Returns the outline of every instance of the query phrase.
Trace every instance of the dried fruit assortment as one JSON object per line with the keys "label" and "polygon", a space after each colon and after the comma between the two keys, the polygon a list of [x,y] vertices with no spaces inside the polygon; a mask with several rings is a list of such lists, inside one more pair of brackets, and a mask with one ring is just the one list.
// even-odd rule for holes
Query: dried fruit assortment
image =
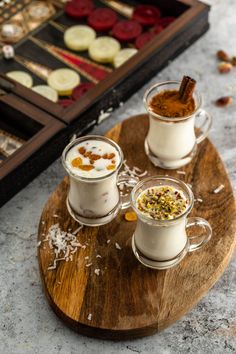
{"label": "dried fruit assortment", "polygon": [[[114,9],[108,2],[102,7],[98,7],[93,0],[69,0],[64,6],[64,11],[65,15],[73,19],[74,26],[68,27],[54,20],[49,23],[62,33],[66,50],[55,45],[50,45],[45,41],[39,40],[39,38],[32,37],[33,42],[47,51],[53,56],[65,63],[65,67],[58,70],[53,70],[23,57],[17,57],[17,61],[22,64],[37,76],[46,81],[47,85],[42,85],[34,87],[34,91],[65,108],[69,107],[73,103],[78,100],[97,83],[105,79],[113,69],[121,66],[141,49],[156,36],[160,34],[163,30],[175,20],[175,17],[163,15],[158,7],[150,4],[140,5],[134,7],[130,7],[132,11],[128,14],[123,10],[123,16]],[[33,87],[33,79],[31,75],[23,71],[12,71],[7,73],[11,77],[29,88]],[[5,59],[13,58],[16,54],[11,51],[12,46],[4,46],[4,55]],[[7,33],[15,28],[6,24],[4,28]],[[79,55],[82,51],[86,57]],[[67,70],[68,74],[64,75]],[[222,70],[226,70],[223,66]]]}
{"label": "dried fruit assortment", "polygon": [[69,162],[69,167],[72,168],[74,173],[82,176],[91,177],[91,175],[84,175],[81,171],[87,172],[91,171],[93,172],[92,177],[99,177],[102,173],[102,175],[107,174],[115,170],[119,164],[120,160],[117,152],[115,148],[106,143],[94,140],[89,140],[72,148],[67,158]]}

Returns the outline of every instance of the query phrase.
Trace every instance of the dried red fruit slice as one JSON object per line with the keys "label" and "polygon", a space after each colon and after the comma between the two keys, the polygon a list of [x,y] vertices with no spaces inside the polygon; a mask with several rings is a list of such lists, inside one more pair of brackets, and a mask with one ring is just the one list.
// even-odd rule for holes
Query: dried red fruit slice
{"label": "dried red fruit slice", "polygon": [[98,8],[92,12],[88,18],[88,23],[94,30],[103,32],[108,31],[113,27],[117,20],[117,16],[115,12],[113,10],[106,8]]}
{"label": "dried red fruit slice", "polygon": [[161,13],[158,7],[153,6],[149,5],[139,5],[141,6],[137,6],[133,13],[133,15],[132,19],[140,23],[141,25],[146,26],[151,26],[155,25],[158,21],[161,15]]}
{"label": "dried red fruit slice", "polygon": [[78,100],[88,91],[93,87],[96,86],[92,83],[83,83],[81,84],[75,88],[74,89],[72,93],[72,99],[77,100]]}
{"label": "dried red fruit slice", "polygon": [[69,16],[76,19],[79,19],[87,17],[91,14],[94,8],[94,6],[93,1],[89,0],[72,0],[67,2],[64,8],[64,12]]}
{"label": "dried red fruit slice", "polygon": [[139,49],[140,49],[153,38],[155,37],[155,34],[152,32],[146,32],[144,33],[143,33],[136,39],[135,44],[136,48]]}
{"label": "dried red fruit slice", "polygon": [[120,41],[124,41],[127,42],[132,41],[140,35],[142,31],[142,27],[141,26],[137,21],[131,20],[125,20],[117,22],[113,28],[112,33],[113,36]]}
{"label": "dried red fruit slice", "polygon": [[74,100],[70,99],[60,99],[58,102],[58,104],[62,106],[63,108],[67,108],[68,107],[74,103]]}
{"label": "dried red fruit slice", "polygon": [[154,35],[157,35],[164,30],[164,27],[158,24],[158,26],[157,24],[154,28],[153,26],[152,32],[156,34]]}
{"label": "dried red fruit slice", "polygon": [[159,25],[163,27],[164,28],[165,28],[170,24],[176,20],[176,18],[171,16],[167,16],[169,17],[164,17],[159,19],[158,24]]}

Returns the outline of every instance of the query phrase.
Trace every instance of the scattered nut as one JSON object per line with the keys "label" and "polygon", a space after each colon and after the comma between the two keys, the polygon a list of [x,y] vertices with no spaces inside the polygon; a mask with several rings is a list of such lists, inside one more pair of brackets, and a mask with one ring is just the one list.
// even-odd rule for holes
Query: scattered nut
{"label": "scattered nut", "polygon": [[229,62],[230,60],[229,56],[225,51],[221,50],[220,49],[217,53],[217,55],[218,59],[222,61]]}
{"label": "scattered nut", "polygon": [[231,62],[232,65],[235,66],[236,66],[236,57],[234,57],[236,56],[232,57]]}
{"label": "scattered nut", "polygon": [[215,102],[218,107],[224,107],[229,105],[232,104],[233,100],[231,96],[225,96],[223,97],[222,97],[216,100],[216,102]]}
{"label": "scattered nut", "polygon": [[231,71],[233,67],[231,63],[223,62],[222,62],[218,64],[218,68],[219,72],[223,74],[226,73],[230,72]]}

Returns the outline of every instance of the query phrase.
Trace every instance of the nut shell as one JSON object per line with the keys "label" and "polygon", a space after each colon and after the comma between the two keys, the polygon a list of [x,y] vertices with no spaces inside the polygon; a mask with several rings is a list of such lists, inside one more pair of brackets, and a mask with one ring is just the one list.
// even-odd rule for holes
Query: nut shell
{"label": "nut shell", "polygon": [[232,69],[233,67],[231,63],[225,62],[221,62],[220,64],[219,62],[218,68],[219,72],[223,74],[225,73],[229,73]]}
{"label": "nut shell", "polygon": [[220,98],[215,101],[217,102],[215,102],[218,107],[225,107],[231,104],[232,104],[233,100],[231,96],[223,96],[225,97],[220,97]]}

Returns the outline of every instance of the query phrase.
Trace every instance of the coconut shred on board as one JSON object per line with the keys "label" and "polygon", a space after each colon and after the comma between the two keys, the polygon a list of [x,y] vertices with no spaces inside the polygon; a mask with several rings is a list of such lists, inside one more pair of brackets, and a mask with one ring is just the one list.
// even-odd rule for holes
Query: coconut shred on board
{"label": "coconut shred on board", "polygon": [[[77,236],[73,233],[62,231],[58,223],[53,225],[49,228],[48,232],[43,242],[47,241],[50,249],[54,251],[54,257],[53,264],[47,268],[50,270],[56,269],[58,261],[64,261],[68,262],[73,260],[73,254],[80,248],[86,249],[86,246],[77,241]],[[81,230],[83,226],[79,226],[81,227],[76,230],[76,233]]]}
{"label": "coconut shred on board", "polygon": [[[125,159],[123,162],[123,171],[120,172],[119,175],[120,178],[128,176],[136,179],[137,181],[138,182],[140,178],[141,178],[147,175],[148,171],[146,170],[144,171],[139,168],[135,166],[131,168],[127,163]],[[121,190],[121,194],[122,196],[126,196],[130,193],[124,193],[124,188],[130,188],[134,187],[133,182],[132,183],[128,181],[122,181],[122,183],[120,183],[119,188]]]}

